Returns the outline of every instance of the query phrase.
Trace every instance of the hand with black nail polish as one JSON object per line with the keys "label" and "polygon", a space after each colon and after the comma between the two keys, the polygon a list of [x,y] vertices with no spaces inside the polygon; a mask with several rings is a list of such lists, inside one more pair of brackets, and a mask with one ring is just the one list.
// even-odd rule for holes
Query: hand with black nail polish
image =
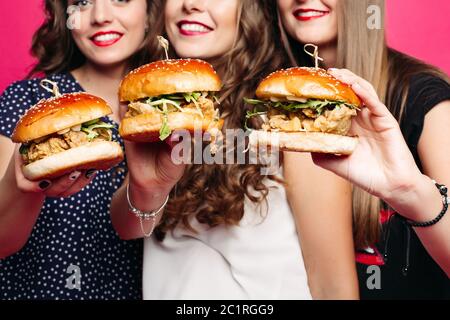
{"label": "hand with black nail polish", "polygon": [[18,149],[18,147],[16,147],[14,159],[14,173],[18,189],[27,193],[41,193],[46,197],[56,198],[65,197],[69,197],[79,192],[94,179],[97,171],[94,169],[75,171],[53,179],[48,179],[36,182],[26,179],[22,171],[23,161]]}
{"label": "hand with black nail polish", "polygon": [[46,181],[42,181],[39,183],[39,187],[43,190],[47,189],[51,184],[51,181],[45,180]]}
{"label": "hand with black nail polish", "polygon": [[95,169],[90,169],[86,171],[85,176],[88,180],[89,179],[95,174],[96,174],[97,170]]}

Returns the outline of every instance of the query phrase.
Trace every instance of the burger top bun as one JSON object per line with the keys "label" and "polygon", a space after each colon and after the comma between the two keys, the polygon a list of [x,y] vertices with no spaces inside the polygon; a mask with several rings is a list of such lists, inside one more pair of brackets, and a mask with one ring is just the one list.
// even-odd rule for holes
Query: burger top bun
{"label": "burger top bun", "polygon": [[280,98],[294,97],[307,99],[334,100],[342,101],[360,107],[362,103],[358,96],[354,92],[349,85],[345,84],[332,76],[322,69],[318,68],[296,67],[277,71],[268,76],[261,82],[256,91],[256,96],[261,99]]}
{"label": "burger top bun", "polygon": [[144,98],[167,94],[188,92],[201,91],[218,91],[222,88],[220,79],[211,65],[204,61],[196,59],[177,59],[175,60],[163,60],[154,62],[143,66],[130,72],[122,81],[119,91],[119,97],[121,102],[134,101]]}
{"label": "burger top bun", "polygon": [[12,141],[16,143],[25,143],[57,132],[112,113],[111,109],[103,99],[86,93],[77,93],[65,94],[61,96],[42,100],[26,112],[18,122],[12,136]]}

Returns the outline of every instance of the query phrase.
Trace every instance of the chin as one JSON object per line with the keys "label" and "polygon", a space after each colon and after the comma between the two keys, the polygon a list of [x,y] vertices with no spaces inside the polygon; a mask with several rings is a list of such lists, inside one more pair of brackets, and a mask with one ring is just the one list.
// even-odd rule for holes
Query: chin
{"label": "chin", "polygon": [[[175,50],[177,54],[180,58],[191,58],[202,59],[206,59],[208,58],[205,52],[199,52],[198,47],[201,47],[204,48],[204,46],[200,45],[199,46],[195,48],[189,48],[175,49]],[[210,51],[205,51],[208,52]]]}
{"label": "chin", "polygon": [[113,66],[122,63],[127,60],[130,56],[124,56],[122,53],[120,56],[116,53],[112,53],[114,54],[110,54],[103,56],[99,56],[89,60],[95,63],[96,65],[101,66],[107,67],[108,66]]}
{"label": "chin", "polygon": [[317,33],[310,35],[312,36],[305,35],[305,32],[301,32],[301,36],[296,36],[296,39],[300,42],[305,44],[310,43],[314,44],[318,46],[320,51],[320,47],[329,44],[335,40],[335,38],[331,37],[323,36],[319,36],[321,35]]}

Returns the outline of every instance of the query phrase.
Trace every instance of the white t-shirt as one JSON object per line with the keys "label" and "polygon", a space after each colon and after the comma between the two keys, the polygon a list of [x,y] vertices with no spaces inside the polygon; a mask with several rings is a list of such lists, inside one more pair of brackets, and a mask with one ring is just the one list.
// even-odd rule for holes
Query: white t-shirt
{"label": "white t-shirt", "polygon": [[307,284],[307,277],[293,216],[287,201],[284,187],[273,181],[266,179],[266,185],[279,187],[270,189],[268,196],[269,211],[263,202],[259,207],[246,198],[244,205],[244,216],[239,226],[231,227],[220,226],[212,228],[198,223],[196,219],[192,219],[191,224],[198,232],[198,235],[179,227],[167,234],[163,242],[158,242],[154,237],[146,239],[144,247],[143,292],[144,299],[210,299],[311,299],[310,291]]}

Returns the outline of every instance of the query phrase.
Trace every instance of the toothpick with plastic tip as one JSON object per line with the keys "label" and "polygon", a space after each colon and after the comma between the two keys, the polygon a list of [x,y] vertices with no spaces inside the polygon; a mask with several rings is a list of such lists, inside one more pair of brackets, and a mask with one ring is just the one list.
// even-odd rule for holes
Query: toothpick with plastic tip
{"label": "toothpick with plastic tip", "polygon": [[[60,94],[59,89],[57,83],[49,80],[48,79],[44,79],[40,81],[40,86],[47,91],[51,93],[56,97],[60,97],[61,96],[61,92]],[[46,84],[49,84],[53,87],[47,87]]]}
{"label": "toothpick with plastic tip", "polygon": [[[304,51],[310,56],[314,58],[315,62],[315,68],[319,68],[319,61],[324,61],[323,58],[319,57],[318,52],[318,46],[317,46],[313,44],[305,44],[304,47]],[[313,54],[306,49],[310,47],[314,48]]]}
{"label": "toothpick with plastic tip", "polygon": [[169,60],[168,52],[169,48],[169,41],[163,37],[161,36],[157,36],[158,41],[161,47],[165,50],[166,60]]}

